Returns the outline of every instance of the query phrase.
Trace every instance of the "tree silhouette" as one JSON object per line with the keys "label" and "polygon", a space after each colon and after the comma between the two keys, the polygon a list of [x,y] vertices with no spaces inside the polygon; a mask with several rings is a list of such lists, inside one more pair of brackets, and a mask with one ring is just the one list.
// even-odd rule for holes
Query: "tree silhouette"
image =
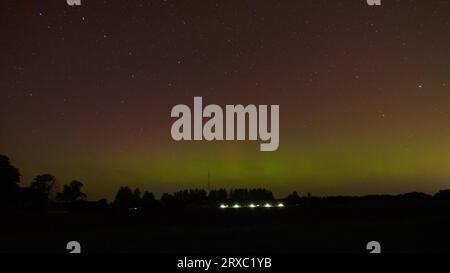
{"label": "tree silhouette", "polygon": [[153,193],[145,191],[143,195],[141,200],[141,204],[143,208],[151,208],[156,206],[157,205],[157,201],[156,201]]}
{"label": "tree silhouette", "polygon": [[141,192],[139,188],[136,188],[133,193],[133,198],[134,196],[133,200],[132,205],[134,207],[140,207],[141,205]]}
{"label": "tree silhouette", "polygon": [[78,181],[73,181],[68,185],[64,185],[63,187],[63,191],[59,193],[57,193],[56,199],[61,202],[70,203],[72,203],[78,201],[83,200],[86,198],[86,194],[84,194],[81,190],[82,186],[83,188],[83,183]]}
{"label": "tree silhouette", "polygon": [[172,195],[167,193],[163,193],[161,198],[160,200],[163,206],[172,206],[177,204],[175,197]]}
{"label": "tree silhouette", "polygon": [[218,190],[212,190],[209,192],[208,199],[214,204],[218,204],[216,203],[222,202],[227,200],[227,191],[224,189],[220,189]]}
{"label": "tree silhouette", "polygon": [[135,207],[138,207],[140,204],[140,191],[141,190],[137,189],[133,191],[128,187],[120,187],[116,195],[114,203],[113,202],[114,207],[123,209],[127,209]]}
{"label": "tree silhouette", "polygon": [[450,190],[442,190],[440,191],[434,195],[434,199],[435,198],[439,200],[450,200]]}
{"label": "tree silhouette", "polygon": [[292,194],[288,195],[288,198],[287,196],[286,201],[287,205],[296,205],[300,204],[301,200],[301,199],[296,191],[295,190]]}
{"label": "tree silhouette", "polygon": [[201,189],[189,189],[191,190],[186,190],[178,191],[174,193],[174,200],[175,198],[177,204],[199,204],[206,201],[207,199],[207,195],[205,190]]}
{"label": "tree silhouette", "polygon": [[0,205],[10,204],[15,201],[17,197],[19,189],[18,183],[20,182],[20,174],[18,169],[11,165],[8,157],[0,154]]}
{"label": "tree silhouette", "polygon": [[270,201],[274,199],[273,194],[272,192],[266,189],[231,189],[230,192],[229,196],[231,200],[236,201]]}
{"label": "tree silhouette", "polygon": [[56,180],[54,176],[49,174],[45,174],[43,175],[39,175],[35,178],[30,187],[30,188],[34,194],[37,198],[43,201],[47,201],[49,200],[49,196],[53,189],[56,182]]}

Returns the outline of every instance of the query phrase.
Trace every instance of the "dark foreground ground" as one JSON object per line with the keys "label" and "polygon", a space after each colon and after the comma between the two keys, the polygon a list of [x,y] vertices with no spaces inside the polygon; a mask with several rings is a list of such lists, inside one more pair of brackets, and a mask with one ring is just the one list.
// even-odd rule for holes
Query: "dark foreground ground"
{"label": "dark foreground ground", "polygon": [[65,213],[57,212],[2,212],[0,228],[0,252],[67,252],[66,243],[73,240],[81,242],[83,252],[128,252],[221,253],[243,253],[250,252],[263,253],[296,252],[366,252],[366,243],[373,240],[380,241],[383,252],[450,252],[450,202],[402,202],[363,204],[326,204],[266,209],[225,209],[211,208],[159,209],[131,212],[98,211]]}

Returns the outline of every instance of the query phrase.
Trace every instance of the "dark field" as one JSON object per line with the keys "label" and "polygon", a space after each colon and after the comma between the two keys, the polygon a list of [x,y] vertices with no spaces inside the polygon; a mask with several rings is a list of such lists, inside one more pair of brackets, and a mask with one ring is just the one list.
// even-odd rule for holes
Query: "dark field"
{"label": "dark field", "polygon": [[235,209],[227,209],[223,210],[214,208],[155,209],[126,212],[120,212],[109,210],[85,212],[27,212],[21,213],[3,212],[0,237],[0,251],[27,252],[66,252],[66,243],[73,240],[81,242],[83,252],[147,252],[180,253],[241,253],[318,252],[367,252],[366,243],[373,240],[381,242],[382,252],[447,252],[450,244],[450,202],[426,201],[423,202],[404,202],[356,204],[320,204],[281,208]]}

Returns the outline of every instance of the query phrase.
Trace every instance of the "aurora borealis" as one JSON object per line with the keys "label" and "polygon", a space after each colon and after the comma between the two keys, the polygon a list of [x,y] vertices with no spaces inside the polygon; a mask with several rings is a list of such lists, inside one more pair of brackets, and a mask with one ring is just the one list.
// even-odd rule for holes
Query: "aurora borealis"
{"label": "aurora borealis", "polygon": [[[119,186],[126,185],[157,193],[188,188],[206,188],[209,171],[213,188],[264,187],[281,196],[295,190],[302,194],[377,194],[416,191],[434,192],[450,186],[450,2],[437,0],[397,1],[384,0],[381,7],[370,7],[363,0],[247,1],[106,1],[82,0],[81,7],[70,7],[63,1],[29,1],[19,0],[0,3],[0,27],[2,35],[0,46],[0,154],[8,155],[21,172],[23,185],[28,185],[34,176],[44,173],[54,174],[61,185],[75,179],[83,182],[89,198],[113,197]],[[280,144],[277,152],[261,153],[257,142],[241,141],[205,142],[178,142],[171,140],[170,129],[174,119],[170,117],[170,109],[177,104],[192,104],[193,96],[202,96],[205,104],[246,104],[280,105]]]}

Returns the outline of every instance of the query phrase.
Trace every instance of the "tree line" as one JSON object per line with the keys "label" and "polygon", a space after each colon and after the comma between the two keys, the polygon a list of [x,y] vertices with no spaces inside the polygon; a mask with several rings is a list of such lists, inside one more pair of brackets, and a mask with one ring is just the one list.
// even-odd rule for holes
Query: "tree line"
{"label": "tree line", "polygon": [[[231,203],[236,202],[248,203],[253,202],[270,202],[275,200],[273,193],[266,189],[232,189],[228,191],[224,189],[218,189],[207,191],[203,189],[191,189],[178,191],[172,194],[164,193],[158,201],[152,192],[143,191],[137,188],[133,189],[127,186],[120,187],[112,203],[108,203],[107,199],[101,199],[97,201],[87,201],[87,195],[82,191],[84,184],[76,180],[62,186],[62,191],[56,192],[56,177],[50,174],[37,175],[28,187],[20,187],[20,180],[21,176],[19,170],[10,163],[8,156],[0,155],[0,208],[10,208],[39,209],[43,208],[106,209],[110,208],[123,209],[169,207],[204,206],[209,207],[218,205],[225,202]],[[397,195],[376,195],[357,197],[342,196],[330,197],[312,197],[309,193],[302,197],[296,192],[289,194],[286,198],[280,199],[286,206],[294,206],[302,204],[334,203],[342,203],[375,202],[418,201],[441,200],[450,201],[450,190],[442,190],[433,195],[415,192]]]}
{"label": "tree line", "polygon": [[36,176],[28,188],[19,186],[21,176],[19,170],[10,163],[10,159],[6,156],[0,154],[0,207],[40,208],[57,207],[92,207],[105,208],[109,207],[122,209],[185,206],[193,205],[200,206],[216,205],[225,201],[269,201],[274,200],[273,192],[265,189],[233,189],[229,191],[222,189],[212,190],[208,192],[203,189],[191,189],[178,191],[172,194],[164,193],[158,201],[154,194],[148,191],[142,192],[139,188],[133,189],[127,186],[120,187],[115,196],[114,200],[110,205],[105,198],[95,202],[87,201],[87,195],[82,191],[84,185],[82,182],[75,180],[63,186],[61,191],[55,193],[56,177],[50,174],[44,174]]}

